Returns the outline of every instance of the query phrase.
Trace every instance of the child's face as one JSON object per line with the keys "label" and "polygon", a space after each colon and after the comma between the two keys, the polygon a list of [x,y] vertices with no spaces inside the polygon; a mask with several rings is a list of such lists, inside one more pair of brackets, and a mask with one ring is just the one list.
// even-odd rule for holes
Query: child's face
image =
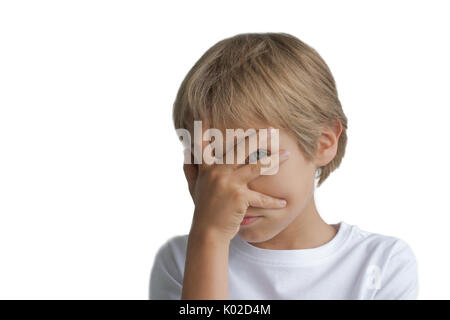
{"label": "child's face", "polygon": [[247,241],[252,242],[260,242],[268,240],[274,237],[289,225],[300,214],[310,201],[314,193],[314,178],[316,167],[314,163],[305,159],[295,138],[286,130],[279,129],[279,150],[286,150],[290,152],[289,158],[279,165],[278,173],[271,175],[262,175],[248,184],[249,188],[258,192],[266,194],[276,198],[285,199],[288,205],[282,209],[265,209],[253,207],[248,208],[246,215],[251,216],[262,216],[248,225],[241,225],[239,235]]}
{"label": "child's face", "polygon": [[[282,209],[265,209],[253,207],[249,207],[245,216],[261,216],[257,219],[248,225],[240,225],[239,235],[248,242],[260,242],[268,240],[277,235],[295,220],[310,202],[314,193],[314,179],[316,168],[316,164],[305,159],[295,138],[286,129],[279,129],[279,150],[286,150],[290,152],[289,158],[279,165],[278,172],[272,175],[261,175],[249,183],[248,187],[253,190],[277,198],[287,200],[287,206]],[[270,139],[268,139],[268,151],[271,151]],[[255,126],[249,128],[268,128],[264,126]]]}

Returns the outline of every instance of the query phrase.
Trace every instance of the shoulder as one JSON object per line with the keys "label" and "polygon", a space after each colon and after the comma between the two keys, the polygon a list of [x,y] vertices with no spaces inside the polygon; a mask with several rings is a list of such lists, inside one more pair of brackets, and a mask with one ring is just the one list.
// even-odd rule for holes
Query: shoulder
{"label": "shoulder", "polygon": [[416,260],[416,258],[409,244],[404,240],[394,236],[362,230],[357,225],[349,225],[352,229],[350,244],[351,249],[362,249],[368,253],[381,255],[386,260],[401,256]]}
{"label": "shoulder", "polygon": [[177,235],[170,238],[163,243],[158,250],[157,254],[163,258],[168,258],[177,259],[182,256],[186,254],[187,245],[188,237],[188,233],[183,235]]}
{"label": "shoulder", "polygon": [[157,251],[156,256],[155,254],[154,264],[160,264],[167,268],[174,269],[179,271],[183,271],[186,254],[188,235],[177,235],[170,238],[163,242]]}
{"label": "shoulder", "polygon": [[357,251],[368,265],[377,269],[379,274],[379,286],[374,298],[383,299],[416,299],[418,292],[418,265],[416,255],[407,241],[393,236],[362,230],[356,226],[352,226],[352,235],[350,243],[351,250]]}
{"label": "shoulder", "polygon": [[181,295],[181,291],[183,279],[188,235],[176,235],[167,240],[160,246],[155,255],[150,278],[150,299],[179,299]]}

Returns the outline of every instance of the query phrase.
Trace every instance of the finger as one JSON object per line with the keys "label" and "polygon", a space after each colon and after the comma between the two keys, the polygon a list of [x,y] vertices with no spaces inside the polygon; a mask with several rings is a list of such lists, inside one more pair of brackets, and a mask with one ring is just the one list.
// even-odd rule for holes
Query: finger
{"label": "finger", "polygon": [[[273,154],[269,156],[264,159],[260,159],[254,164],[247,164],[241,167],[234,172],[237,174],[242,182],[247,183],[255,179],[259,176],[263,174],[275,174],[274,170],[278,170],[279,165],[288,159],[290,154],[287,150],[280,150],[280,153]],[[269,162],[270,167],[266,167]]]}
{"label": "finger", "polygon": [[222,133],[219,129],[211,128],[207,124],[202,133],[198,132],[197,134],[194,133],[193,153],[194,159],[194,163],[199,165],[199,170],[203,170],[208,168],[215,164],[219,160],[216,154],[220,154],[222,152],[223,142]]}
{"label": "finger", "polygon": [[[214,163],[209,163],[210,159],[214,157],[212,153],[211,152],[211,146],[210,146],[212,142],[203,140],[200,144],[198,141],[193,143],[192,151],[193,163],[198,165],[198,169],[203,170],[208,168]],[[205,158],[207,158],[207,161],[205,161]]]}
{"label": "finger", "polygon": [[258,192],[252,190],[248,190],[248,202],[250,206],[260,208],[273,209],[284,208],[287,204],[286,200],[282,199],[275,198]]}
{"label": "finger", "polygon": [[245,131],[242,129],[234,130],[233,134],[229,133],[226,136],[226,149],[224,157],[224,163],[230,165],[230,167],[235,168],[244,163],[246,156],[246,145],[248,141],[250,145],[255,145],[255,138],[257,138],[256,131],[255,129],[249,129]]}

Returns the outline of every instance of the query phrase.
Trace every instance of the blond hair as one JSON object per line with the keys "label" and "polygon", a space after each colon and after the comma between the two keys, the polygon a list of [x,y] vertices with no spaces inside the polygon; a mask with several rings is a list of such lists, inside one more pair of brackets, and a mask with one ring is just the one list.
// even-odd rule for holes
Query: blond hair
{"label": "blond hair", "polygon": [[337,153],[331,162],[317,169],[318,187],[339,166],[344,155],[347,142],[347,119],[340,104],[334,79],[326,63],[314,49],[292,35],[285,33],[243,33],[220,41],[206,51],[190,70],[184,79],[177,94],[173,110],[173,120],[176,129],[182,128],[192,130],[194,120],[206,120],[211,128],[225,128],[232,123],[234,127],[246,128],[253,121],[272,125],[276,128],[284,128],[289,130],[297,140],[299,146],[307,160],[311,161],[314,157],[317,147],[317,141],[324,126],[334,127],[337,119],[343,126],[339,137]]}

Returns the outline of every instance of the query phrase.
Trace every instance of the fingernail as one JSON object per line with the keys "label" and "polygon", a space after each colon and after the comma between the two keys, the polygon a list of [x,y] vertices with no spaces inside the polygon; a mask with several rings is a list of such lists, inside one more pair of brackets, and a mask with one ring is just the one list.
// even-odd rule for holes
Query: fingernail
{"label": "fingernail", "polygon": [[279,154],[280,158],[280,160],[283,160],[289,157],[290,153],[290,152],[286,150],[284,151],[283,151]]}
{"label": "fingernail", "polygon": [[286,200],[279,200],[280,205],[282,206],[286,206],[286,202],[287,204]]}

